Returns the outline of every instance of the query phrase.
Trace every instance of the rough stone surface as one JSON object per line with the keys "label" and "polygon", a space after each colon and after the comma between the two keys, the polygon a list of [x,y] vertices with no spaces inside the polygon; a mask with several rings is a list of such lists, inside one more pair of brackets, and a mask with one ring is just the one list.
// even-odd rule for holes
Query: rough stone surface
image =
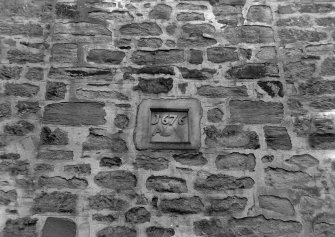
{"label": "rough stone surface", "polygon": [[160,227],[151,226],[146,229],[146,233],[147,237],[154,237],[158,236],[167,237],[171,237],[175,235],[175,233],[174,229],[170,228],[166,228]]}
{"label": "rough stone surface", "polygon": [[249,189],[253,187],[254,183],[255,183],[253,179],[249,177],[245,177],[237,178],[232,176],[221,174],[215,174],[205,173],[199,172],[197,175],[196,180],[194,184],[194,188],[202,192],[211,192],[229,190],[245,189]]}
{"label": "rough stone surface", "polygon": [[166,50],[148,51],[136,51],[132,54],[131,59],[132,62],[139,65],[158,65],[171,64],[180,63],[184,62],[185,58],[184,57],[184,51],[179,49],[174,49],[170,50]]}
{"label": "rough stone surface", "polygon": [[160,27],[156,23],[148,22],[145,22],[141,23],[133,23],[125,25],[123,25],[120,29],[120,33],[124,35],[137,36],[157,36],[162,34],[162,31]]}
{"label": "rough stone surface", "polygon": [[211,216],[217,216],[234,215],[243,212],[247,204],[248,199],[244,197],[241,197],[234,196],[222,199],[213,198],[209,200],[210,204],[210,205],[206,210],[207,214]]}
{"label": "rough stone surface", "polygon": [[161,157],[153,157],[145,155],[139,155],[141,156],[137,156],[134,164],[136,168],[138,168],[148,170],[158,171],[167,169],[169,165],[169,160],[165,158]]}
{"label": "rough stone surface", "polygon": [[99,231],[98,230],[97,237],[136,237],[137,235],[137,234],[136,230],[125,226],[117,226],[115,227],[107,227]]}
{"label": "rough stone surface", "polygon": [[143,207],[134,207],[126,212],[125,215],[126,222],[128,222],[134,224],[142,224],[140,223],[150,222],[151,214]]}
{"label": "rough stone surface", "polygon": [[158,77],[160,78],[148,79],[140,78],[139,80],[139,84],[134,87],[134,90],[139,90],[145,93],[151,93],[156,94],[163,93],[167,93],[172,89],[173,85],[173,79],[171,78],[164,78]]}
{"label": "rough stone surface", "polygon": [[13,67],[1,66],[0,69],[0,79],[2,80],[19,79],[20,75],[22,71],[22,67]]}
{"label": "rough stone surface", "polygon": [[238,59],[238,55],[236,51],[236,48],[231,48],[217,47],[207,48],[207,56],[208,60],[214,63],[221,63],[233,61],[237,61]]}
{"label": "rough stone surface", "polygon": [[188,191],[185,180],[180,178],[164,176],[151,176],[147,179],[146,183],[146,187],[150,190],[154,190],[158,192],[180,193],[184,193]]}
{"label": "rough stone surface", "polygon": [[70,219],[64,218],[48,217],[43,227],[42,232],[42,237],[55,237],[60,236],[75,237],[77,232],[77,227],[75,222]]}
{"label": "rough stone surface", "polygon": [[274,150],[290,150],[292,147],[291,140],[289,135],[285,127],[267,126],[265,126],[264,129],[265,138],[267,145],[268,148],[270,148]]}
{"label": "rough stone surface", "polygon": [[254,171],[256,163],[256,159],[254,155],[252,154],[243,154],[235,152],[233,153],[222,155],[218,155],[215,162],[218,169],[235,170],[240,170],[244,171],[246,170],[250,171]]}
{"label": "rough stone surface", "polygon": [[270,7],[265,5],[257,5],[255,6],[251,6],[248,11],[247,18],[248,21],[255,22],[259,22],[266,23],[270,24],[272,21],[272,12]]}
{"label": "rough stone surface", "polygon": [[10,84],[6,84],[5,87],[5,94],[9,96],[13,96],[28,97],[32,97],[36,95],[39,91],[39,87],[35,85],[27,83],[20,84],[16,84],[12,83]]}
{"label": "rough stone surface", "polygon": [[165,199],[161,200],[159,207],[163,213],[170,213],[183,215],[188,214],[196,214],[202,212],[204,209],[204,205],[199,197],[195,196],[193,197],[182,198],[174,199]]}
{"label": "rough stone surface", "polygon": [[248,95],[247,89],[245,86],[229,87],[217,86],[205,85],[198,88],[196,89],[198,90],[197,92],[199,95],[211,98],[217,98],[236,97],[247,97]]}
{"label": "rough stone surface", "polygon": [[231,120],[234,122],[239,122],[249,124],[274,123],[273,124],[282,122],[283,116],[283,104],[275,102],[253,101],[232,100],[230,102],[230,106]]}
{"label": "rough stone surface", "polygon": [[63,103],[50,104],[46,106],[44,111],[43,122],[49,124],[55,124],[75,126],[84,125],[100,125],[105,123],[105,118],[106,113],[103,109],[104,105],[103,103],[91,102],[65,102]]}
{"label": "rough stone surface", "polygon": [[197,166],[202,166],[208,163],[207,159],[205,158],[201,152],[197,153],[188,153],[174,154],[173,157],[176,161],[184,165]]}
{"label": "rough stone surface", "polygon": [[288,199],[279,197],[277,196],[266,195],[262,195],[258,197],[260,207],[274,212],[280,213],[286,216],[293,216],[295,213],[294,207]]}
{"label": "rough stone surface", "polygon": [[63,213],[67,213],[72,214],[76,212],[76,207],[78,196],[69,192],[64,192],[54,191],[56,192],[49,193],[41,192],[43,193],[37,195],[34,199],[34,204],[31,210],[35,213],[44,213],[48,212]]}
{"label": "rough stone surface", "polygon": [[225,37],[231,44],[236,45],[234,44],[245,43],[255,44],[262,43],[269,43],[274,42],[274,35],[273,31],[271,27],[263,26],[255,26],[252,25],[248,26],[227,27],[224,32],[225,33]]}
{"label": "rough stone surface", "polygon": [[110,189],[119,190],[130,190],[136,187],[137,183],[137,179],[135,175],[130,172],[121,170],[116,170],[118,171],[102,171],[97,174],[94,178],[94,182],[99,186]]}
{"label": "rough stone surface", "polygon": [[260,146],[259,142],[259,138],[256,132],[252,131],[245,131],[239,126],[235,126],[231,125],[221,130],[218,129],[214,126],[209,126],[204,129],[206,134],[205,143],[207,146],[212,147],[221,146],[227,148],[237,148],[254,149],[258,149]]}
{"label": "rough stone surface", "polygon": [[149,18],[154,19],[165,20],[169,20],[172,12],[172,7],[168,6],[170,5],[162,4],[156,4],[152,9],[149,14]]}
{"label": "rough stone surface", "polygon": [[4,132],[11,135],[22,136],[26,135],[34,130],[35,126],[29,122],[28,122],[24,120],[21,120],[13,124],[9,124],[5,125],[4,130]]}
{"label": "rough stone surface", "polygon": [[37,218],[23,217],[25,218],[12,219],[8,219],[5,224],[5,226],[3,230],[3,236],[6,237],[14,237],[12,236],[19,237],[37,237],[37,229],[36,227],[38,219]]}
{"label": "rough stone surface", "polygon": [[230,79],[259,79],[263,78],[267,76],[274,76],[278,75],[278,68],[276,65],[270,64],[245,64],[245,65],[233,67],[228,70],[227,73],[227,77]]}
{"label": "rough stone surface", "polygon": [[209,122],[217,123],[221,121],[222,121],[222,120],[224,113],[218,108],[212,108],[214,109],[210,109],[207,113],[207,118]]}
{"label": "rough stone surface", "polygon": [[62,177],[52,177],[40,176],[37,183],[40,188],[53,188],[60,189],[64,188],[71,189],[83,189],[87,187],[88,185],[88,183],[86,179],[80,179],[75,177],[71,179],[67,179]]}
{"label": "rough stone surface", "polygon": [[128,207],[128,203],[126,201],[119,199],[116,198],[112,195],[105,195],[97,194],[99,195],[90,196],[88,199],[90,208],[94,209],[95,210],[102,210],[106,209],[116,211],[120,211],[124,210]]}
{"label": "rough stone surface", "polygon": [[115,51],[100,49],[92,49],[94,50],[90,50],[88,55],[86,59],[87,59],[88,62],[91,62],[99,64],[109,64],[116,65],[121,63],[125,56],[125,53],[121,51]]}

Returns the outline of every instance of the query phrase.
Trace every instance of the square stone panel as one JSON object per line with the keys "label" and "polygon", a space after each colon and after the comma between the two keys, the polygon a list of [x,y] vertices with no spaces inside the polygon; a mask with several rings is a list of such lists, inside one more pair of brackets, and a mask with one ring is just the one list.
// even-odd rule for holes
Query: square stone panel
{"label": "square stone panel", "polygon": [[147,149],[167,149],[171,150],[178,149],[199,149],[201,141],[200,122],[202,115],[202,109],[199,101],[192,98],[184,98],[180,99],[146,99],[142,101],[138,108],[137,117],[137,122],[135,132],[135,147],[140,150]]}

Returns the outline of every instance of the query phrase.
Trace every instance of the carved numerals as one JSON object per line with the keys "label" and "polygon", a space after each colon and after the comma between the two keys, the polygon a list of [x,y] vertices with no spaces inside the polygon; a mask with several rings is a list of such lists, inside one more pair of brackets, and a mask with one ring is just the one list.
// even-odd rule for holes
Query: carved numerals
{"label": "carved numerals", "polygon": [[153,127],[152,134],[150,135],[154,136],[158,134],[163,137],[168,137],[175,133],[175,130],[180,126],[184,126],[187,119],[187,114],[182,114],[162,113],[157,113],[152,116],[151,124]]}

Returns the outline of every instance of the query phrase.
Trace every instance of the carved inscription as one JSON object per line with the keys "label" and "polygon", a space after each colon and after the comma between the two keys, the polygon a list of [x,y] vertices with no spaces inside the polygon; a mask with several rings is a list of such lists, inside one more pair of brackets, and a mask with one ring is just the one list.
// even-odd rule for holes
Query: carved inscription
{"label": "carved inscription", "polygon": [[151,111],[151,123],[150,128],[151,142],[170,142],[168,143],[174,142],[178,143],[185,142],[189,142],[189,130],[188,111],[176,111],[178,112],[170,111],[163,112],[161,111]]}

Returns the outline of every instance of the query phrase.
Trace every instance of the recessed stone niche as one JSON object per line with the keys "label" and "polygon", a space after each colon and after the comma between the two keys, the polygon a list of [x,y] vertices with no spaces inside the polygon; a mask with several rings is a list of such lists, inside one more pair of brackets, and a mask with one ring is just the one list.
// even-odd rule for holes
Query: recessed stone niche
{"label": "recessed stone niche", "polygon": [[181,99],[147,99],[142,101],[138,108],[137,115],[137,120],[135,134],[135,142],[136,148],[140,150],[147,149],[199,149],[201,140],[200,125],[200,121],[202,114],[202,110],[200,102],[196,99],[190,98],[183,98]]}
{"label": "recessed stone niche", "polygon": [[76,223],[69,219],[64,218],[48,217],[44,225],[42,232],[42,237],[76,237]]}

